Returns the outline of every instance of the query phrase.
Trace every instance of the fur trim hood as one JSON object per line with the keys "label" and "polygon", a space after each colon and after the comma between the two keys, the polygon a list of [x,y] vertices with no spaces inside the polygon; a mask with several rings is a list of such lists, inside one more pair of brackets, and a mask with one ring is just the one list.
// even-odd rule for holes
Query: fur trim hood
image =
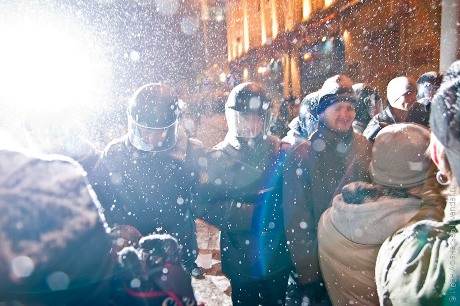
{"label": "fur trim hood", "polygon": [[379,186],[374,185],[362,182],[355,182],[345,186],[340,194],[333,199],[332,207],[326,212],[335,228],[348,239],[356,243],[377,245],[383,243],[385,239],[402,226],[414,216],[420,208],[421,204],[421,199],[412,197],[406,198],[400,198],[381,195]]}

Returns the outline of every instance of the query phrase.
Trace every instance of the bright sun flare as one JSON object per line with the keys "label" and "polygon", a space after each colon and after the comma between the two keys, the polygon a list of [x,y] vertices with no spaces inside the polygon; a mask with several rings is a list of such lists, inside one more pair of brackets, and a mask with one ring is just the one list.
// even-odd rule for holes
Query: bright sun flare
{"label": "bright sun flare", "polygon": [[104,61],[102,51],[86,32],[71,22],[50,14],[41,13],[27,16],[21,15],[21,19],[7,22],[0,22],[0,104],[4,103],[26,112],[45,114],[54,113],[65,109],[77,110],[92,107],[99,102],[107,92],[110,85],[110,65]]}

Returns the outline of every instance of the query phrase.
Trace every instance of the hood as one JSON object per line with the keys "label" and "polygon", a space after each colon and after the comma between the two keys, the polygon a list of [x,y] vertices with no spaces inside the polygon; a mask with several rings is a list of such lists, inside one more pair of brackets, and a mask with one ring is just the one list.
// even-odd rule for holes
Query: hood
{"label": "hood", "polygon": [[[329,216],[334,227],[344,236],[348,239],[356,243],[378,245],[383,243],[385,239],[402,226],[417,213],[421,205],[421,199],[415,198],[394,198],[386,196],[381,196],[371,200],[365,200],[359,204],[354,204],[346,203],[343,199],[343,194],[339,194],[333,200],[332,206],[329,211]],[[356,187],[357,182],[344,186],[344,188],[351,187]],[[365,184],[365,188],[374,189],[373,185],[365,183],[360,184]]]}

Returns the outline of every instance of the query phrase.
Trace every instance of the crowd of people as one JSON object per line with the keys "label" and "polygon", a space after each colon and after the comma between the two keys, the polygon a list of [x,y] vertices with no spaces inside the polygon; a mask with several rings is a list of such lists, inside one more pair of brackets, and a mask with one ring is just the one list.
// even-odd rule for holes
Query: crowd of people
{"label": "crowd of people", "polygon": [[232,305],[455,305],[460,297],[459,283],[460,277],[460,188],[460,61],[455,61],[444,74],[429,71],[417,79],[401,75],[388,83],[386,104],[370,83],[354,83],[346,74],[329,77],[320,89],[305,96],[287,134],[276,136],[271,129],[273,102],[263,84],[248,82],[236,85],[228,95],[225,105],[227,135],[208,151],[199,140],[189,137],[181,121],[180,100],[173,87],[159,83],[146,84],[135,91],[128,104],[127,134],[110,142],[101,153],[91,148],[79,158],[64,149],[33,154],[25,148],[0,147],[0,306],[15,303],[27,305],[197,305],[190,277],[204,277],[195,261],[198,255],[195,220],[201,219],[219,229],[223,273],[230,279]]}

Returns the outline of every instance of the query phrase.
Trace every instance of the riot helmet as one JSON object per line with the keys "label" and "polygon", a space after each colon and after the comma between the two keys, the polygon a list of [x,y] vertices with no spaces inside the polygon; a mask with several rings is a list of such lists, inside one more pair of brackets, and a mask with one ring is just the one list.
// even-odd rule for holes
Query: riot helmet
{"label": "riot helmet", "polygon": [[238,85],[232,89],[225,105],[225,111],[229,133],[232,133],[235,137],[250,138],[254,138],[262,134],[267,134],[269,130],[271,117],[271,109],[272,105],[264,86],[258,83],[252,82],[246,82]]}
{"label": "riot helmet", "polygon": [[353,89],[358,99],[358,102],[355,109],[356,111],[356,120],[360,121],[364,121],[369,120],[378,112],[380,108],[382,103],[381,98],[377,90],[368,84],[366,83],[357,83],[353,85]]}
{"label": "riot helmet", "polygon": [[319,92],[315,91],[305,96],[300,105],[299,112],[299,125],[303,133],[308,137],[316,130],[318,122],[318,116],[317,118],[316,108],[318,105]]}
{"label": "riot helmet", "polygon": [[439,88],[443,78],[443,74],[435,71],[431,71],[423,74],[418,78],[417,83],[417,101],[425,105],[430,103],[431,99]]}
{"label": "riot helmet", "polygon": [[128,111],[128,136],[129,140],[133,146],[142,151],[157,152],[169,150],[176,144],[178,135],[179,101],[178,97],[173,89],[165,84],[157,83],[150,83],[139,88],[134,94],[129,102]]}
{"label": "riot helmet", "polygon": [[358,101],[355,110],[356,113],[354,122],[353,123],[353,128],[356,133],[362,134],[365,129],[372,118],[381,110],[382,106],[382,101],[380,96],[377,90],[366,83],[357,83],[353,85],[353,89],[357,97]]}

